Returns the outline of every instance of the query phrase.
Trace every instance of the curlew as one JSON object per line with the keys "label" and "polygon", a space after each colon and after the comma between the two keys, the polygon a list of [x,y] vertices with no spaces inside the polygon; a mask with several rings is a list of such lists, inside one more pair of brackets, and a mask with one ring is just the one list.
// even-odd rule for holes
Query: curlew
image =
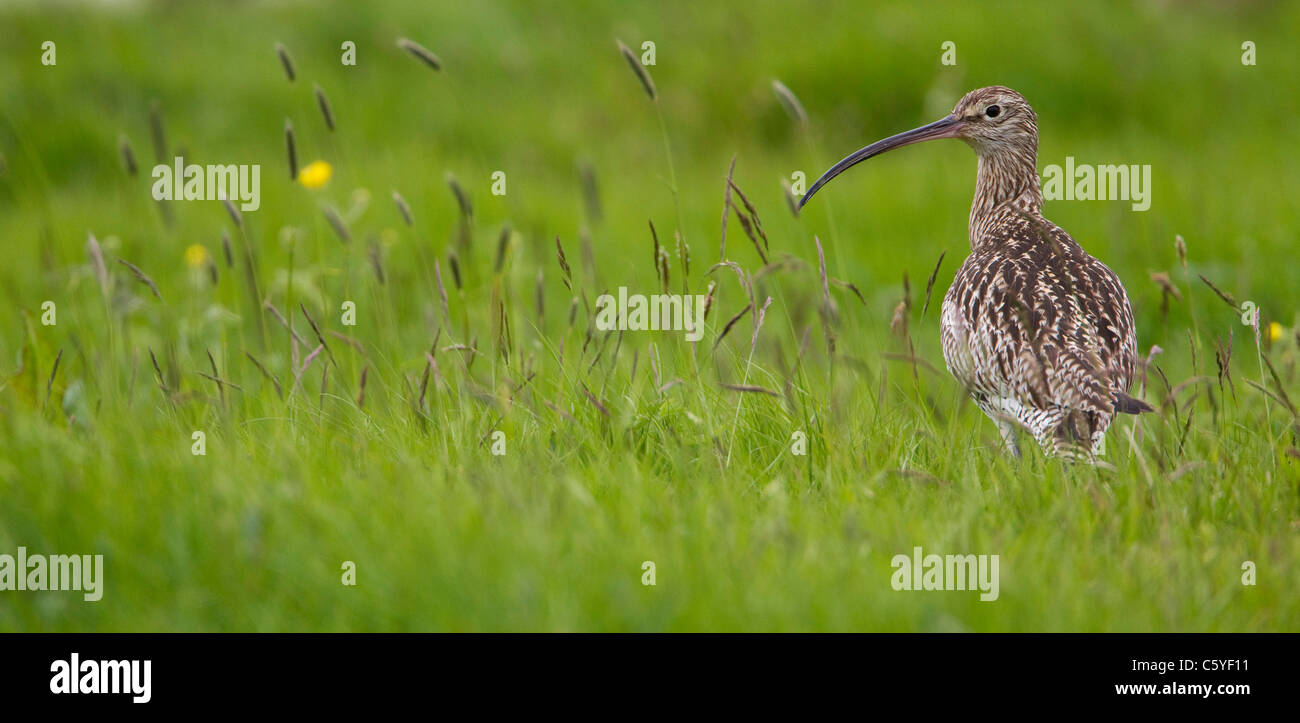
{"label": "curlew", "polygon": [[958,271],[941,307],[941,342],[947,368],[998,427],[1006,450],[1018,458],[1017,429],[1026,429],[1048,455],[1092,460],[1104,451],[1104,433],[1116,415],[1153,411],[1151,407],[1128,394],[1137,364],[1136,328],[1126,291],[1115,273],[1086,252],[1068,233],[1045,218],[1037,168],[1037,116],[1019,92],[996,85],[968,92],[945,118],[866,146],[833,165],[803,196],[800,207],[830,180],[854,165],[889,150],[931,139],[959,138],[972,147],[979,158],[976,187],[969,218],[970,254]]}

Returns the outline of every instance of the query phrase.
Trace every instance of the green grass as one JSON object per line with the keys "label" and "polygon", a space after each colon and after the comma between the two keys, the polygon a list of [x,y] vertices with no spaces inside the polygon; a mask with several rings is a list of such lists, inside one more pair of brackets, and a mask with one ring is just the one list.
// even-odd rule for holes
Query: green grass
{"label": "green grass", "polygon": [[[76,593],[0,592],[0,630],[971,630],[1274,631],[1300,628],[1300,466],[1293,413],[1246,382],[1282,396],[1258,355],[1252,331],[1196,275],[1259,307],[1284,332],[1264,345],[1291,400],[1300,400],[1296,377],[1298,108],[1295,4],[1094,4],[1071,10],[1036,4],[861,7],[861,3],[716,7],[694,3],[409,3],[374,11],[351,4],[6,7],[0,58],[0,239],[0,552],[104,554],[104,600],[85,604]],[[1120,420],[1108,436],[1107,469],[1001,456],[995,431],[942,368],[937,307],[964,254],[975,159],[959,142],[926,144],[871,161],[821,192],[800,220],[788,212],[779,181],[799,169],[811,180],[847,151],[943,115],[966,89],[997,83],[1023,91],[1040,115],[1040,162],[1152,164],[1152,210],[1134,214],[1124,202],[1049,202],[1045,212],[1124,279],[1136,308],[1140,349],[1164,348],[1144,394],[1162,413]],[[592,334],[583,301],[617,286],[655,294],[648,219],[670,251],[679,225],[691,251],[690,290],[719,283],[705,338],[693,347],[677,333]],[[197,163],[262,163],[262,209],[245,215],[245,237],[216,202],[173,203],[170,225],[150,197],[149,103],[159,101],[170,149]],[[781,269],[755,280],[756,300],[774,299],[751,352],[752,314],[712,349],[724,323],[749,302],[730,268],[704,273],[717,261],[725,174],[734,153],[736,182],[757,208]],[[919,545],[928,552],[1000,554],[1000,599],[981,603],[973,592],[894,592],[890,559]],[[289,333],[255,307],[240,263],[251,248],[260,291],[311,341],[302,302],[330,343],[294,388]],[[323,158],[335,167],[328,186],[314,191],[289,182],[282,135],[285,117],[297,130],[299,164]],[[855,284],[865,301],[834,285],[836,353],[827,354],[814,235],[825,245],[829,275]],[[660,118],[615,46],[656,42]],[[457,245],[458,207],[443,178],[453,172],[475,204],[468,243],[458,250],[465,288],[453,286],[447,251]],[[909,346],[889,329],[905,272],[911,283],[909,330],[919,365],[896,360]],[[756,276],[762,263],[732,216],[726,256]],[[770,87],[776,77],[795,91],[811,118],[806,132],[791,122]],[[443,58],[438,74],[396,48],[396,37],[413,37]],[[325,202],[353,215],[351,245],[340,244],[320,211]],[[603,215],[585,214],[578,166],[595,169]],[[217,259],[218,283],[184,263],[193,243]],[[1164,315],[1153,271],[1168,272],[1182,295]],[[102,243],[110,282],[102,289],[86,247],[90,232]],[[1231,387],[1220,384],[1214,350],[1232,334]],[[315,82],[329,95],[338,131],[327,132],[311,93]],[[116,149],[120,133],[129,136],[142,173],[127,177]],[[293,53],[299,79],[288,83],[272,50],[278,40]],[[158,284],[160,302],[115,259],[133,262]],[[389,197],[397,189],[411,203],[416,225],[407,228]],[[925,279],[945,251],[928,314],[922,315]],[[557,235],[574,273],[570,294],[555,256]],[[443,322],[434,260],[448,289],[451,324]],[[284,400],[245,355],[247,350],[281,380]],[[434,339],[439,373],[418,393]],[[41,41],[57,42],[57,66],[39,64]],[[512,228],[502,270],[494,271],[498,235]],[[372,237],[383,253],[383,285],[367,256]],[[941,42],[956,42],[958,66],[940,66]],[[207,353],[235,388],[218,395]],[[489,195],[493,171],[507,172],[508,195]],[[344,40],[357,43],[358,66],[338,63]],[[1188,274],[1175,257],[1174,234],[1188,241]],[[357,563],[357,586],[340,584],[342,561]],[[779,396],[729,391],[722,384],[762,385]],[[232,235],[236,266],[222,261],[221,232]],[[341,325],[342,301],[357,303],[357,326]],[[509,354],[500,353],[499,307],[509,323]],[[1258,65],[1240,64],[1244,40],[1257,43]],[[40,324],[43,301],[57,303],[57,326]],[[1258,585],[1240,584],[1244,560],[1257,564]],[[206,432],[207,455],[190,454],[194,430]],[[808,435],[808,455],[790,453],[794,431]],[[656,563],[657,585],[642,586],[642,562]],[[492,431],[505,432],[506,455],[491,455]],[[671,284],[684,282],[674,251]]]}

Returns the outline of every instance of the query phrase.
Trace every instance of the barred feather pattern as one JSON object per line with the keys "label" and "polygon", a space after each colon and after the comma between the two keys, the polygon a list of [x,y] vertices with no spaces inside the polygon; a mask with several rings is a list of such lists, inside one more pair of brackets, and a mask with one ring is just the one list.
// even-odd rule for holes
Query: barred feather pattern
{"label": "barred feather pattern", "polygon": [[997,218],[983,219],[984,235],[958,272],[942,303],[941,338],[946,365],[955,378],[965,386],[978,406],[1007,433],[1009,423],[1028,430],[1048,455],[1087,457],[1102,453],[1104,434],[1115,415],[1117,395],[1127,395],[1135,374],[1137,355],[1135,326],[1129,301],[1119,278],[1105,265],[1085,252],[1065,231],[1036,214],[1007,207],[994,212]]}
{"label": "barred feather pattern", "polygon": [[1000,122],[977,124],[962,137],[980,156],[969,227],[972,252],[958,271],[944,301],[941,314],[941,339],[946,365],[955,378],[964,385],[982,411],[997,423],[1011,452],[1016,453],[1015,429],[1026,429],[1048,455],[1091,460],[1104,451],[1104,435],[1133,381],[1137,363],[1136,329],[1128,296],[1116,273],[1087,253],[1068,233],[1042,216],[1043,201],[1036,170],[1037,117],[1022,96],[1008,88],[996,86],[973,91],[956,103],[954,116],[977,117],[992,104],[1000,104]]}

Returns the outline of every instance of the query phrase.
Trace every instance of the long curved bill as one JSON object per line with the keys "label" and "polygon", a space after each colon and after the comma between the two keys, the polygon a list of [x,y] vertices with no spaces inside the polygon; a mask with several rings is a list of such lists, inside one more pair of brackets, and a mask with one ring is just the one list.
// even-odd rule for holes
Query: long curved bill
{"label": "long curved bill", "polygon": [[950,115],[935,122],[883,139],[856,151],[837,163],[822,175],[803,196],[799,204],[800,210],[814,194],[831,180],[851,167],[863,161],[891,150],[916,143],[934,139],[955,137],[960,122],[957,117]]}

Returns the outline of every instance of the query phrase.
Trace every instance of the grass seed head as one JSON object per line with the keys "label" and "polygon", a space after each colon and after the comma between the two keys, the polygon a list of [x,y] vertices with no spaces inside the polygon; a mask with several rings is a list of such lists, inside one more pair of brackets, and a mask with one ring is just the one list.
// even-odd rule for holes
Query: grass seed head
{"label": "grass seed head", "polygon": [[408,227],[413,226],[413,215],[410,206],[404,198],[398,191],[394,190],[392,194],[394,202],[398,209],[401,216]]}
{"label": "grass seed head", "polygon": [[295,81],[296,75],[294,65],[291,57],[286,47],[281,43],[275,43],[275,50],[287,78],[291,82]]}
{"label": "grass seed head", "polygon": [[472,217],[473,213],[472,203],[467,193],[452,173],[448,172],[445,177],[448,185],[457,201],[461,215],[467,221]]}
{"label": "grass seed head", "polygon": [[372,234],[368,238],[368,254],[373,270],[380,285],[386,284],[386,278],[383,261],[382,246],[378,237]]}
{"label": "grass seed head", "polygon": [[462,279],[459,258],[454,248],[448,249],[448,260],[452,272],[454,284],[458,291],[463,290]]}
{"label": "grass seed head", "polygon": [[442,68],[441,60],[433,53],[415,41],[402,37],[397,40],[397,46],[436,71],[440,71]]}
{"label": "grass seed head", "polygon": [[946,256],[946,249],[941,253],[931,274],[927,280],[925,295],[925,300],[922,310],[922,318],[924,318],[930,304],[931,299],[931,295],[936,278],[945,256]]}
{"label": "grass seed head", "polygon": [[657,101],[657,90],[653,81],[648,71],[633,52],[620,40],[617,43],[619,50],[642,85],[649,98],[653,101]]}
{"label": "grass seed head", "polygon": [[242,215],[238,208],[228,199],[222,199],[222,202],[227,212],[235,226],[242,230],[243,228],[243,220]]}
{"label": "grass seed head", "polygon": [[93,234],[88,234],[87,248],[97,280],[103,292],[107,294],[109,280],[107,270],[102,251],[102,248]]}
{"label": "grass seed head", "polygon": [[779,80],[773,79],[772,86],[774,91],[781,104],[791,119],[802,127],[806,127],[808,123],[808,116],[799,100],[790,89]]}
{"label": "grass seed head", "polygon": [[784,198],[790,211],[794,217],[798,218],[800,215],[799,200],[794,193],[792,186],[786,178],[781,178],[781,184]]}
{"label": "grass seed head", "polygon": [[160,301],[162,301],[161,295],[155,282],[137,266],[119,257],[118,262],[127,268],[136,279],[139,282],[147,286],[155,297]]}
{"label": "grass seed head", "polygon": [[119,148],[125,171],[131,176],[137,175],[138,168],[133,149],[129,139],[125,134],[119,135]]}
{"label": "grass seed head", "polygon": [[434,268],[436,285],[438,290],[440,302],[444,323],[450,323],[449,301],[447,292],[443,280],[439,261],[435,258],[435,264]]}
{"label": "grass seed head", "polygon": [[499,273],[502,271],[508,249],[511,232],[509,224],[503,226],[499,235],[497,253],[494,268],[494,273]]}
{"label": "grass seed head", "polygon": [[161,107],[159,101],[152,101],[150,108],[150,120],[151,138],[156,161],[158,163],[163,163],[167,156],[167,152],[165,132],[161,111]]}
{"label": "grass seed head", "polygon": [[223,229],[221,236],[221,242],[224,259],[228,268],[233,268],[233,254],[230,237],[227,231]]}
{"label": "grass seed head", "polygon": [[350,243],[351,239],[350,232],[346,224],[335,209],[332,206],[326,205],[323,208],[323,212],[328,222],[343,243]]}
{"label": "grass seed head", "polygon": [[335,129],[334,117],[330,103],[322,88],[318,85],[314,85],[314,93],[320,110],[327,127],[332,133]]}
{"label": "grass seed head", "polygon": [[572,286],[571,271],[559,237],[557,234],[555,241],[558,261],[562,271],[562,280],[568,290],[573,291]]}
{"label": "grass seed head", "polygon": [[602,219],[603,214],[598,186],[594,170],[590,163],[582,162],[579,166],[579,173],[586,213],[589,221],[594,224],[599,223]]}
{"label": "grass seed head", "polygon": [[291,181],[296,179],[298,174],[297,155],[294,131],[290,120],[286,117],[285,122],[284,130],[288,162]]}

